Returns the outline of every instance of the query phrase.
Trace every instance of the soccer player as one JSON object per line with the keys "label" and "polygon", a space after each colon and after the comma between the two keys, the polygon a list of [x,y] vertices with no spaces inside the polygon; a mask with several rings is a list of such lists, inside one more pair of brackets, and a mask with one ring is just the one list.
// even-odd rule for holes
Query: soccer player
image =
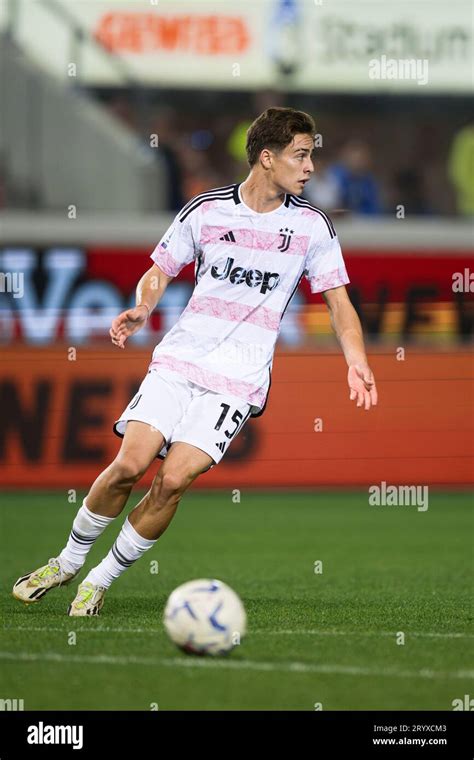
{"label": "soccer player", "polygon": [[329,216],[300,197],[314,169],[312,159],[316,129],[309,114],[289,108],[268,108],[248,129],[246,146],[250,172],[245,181],[199,194],[185,205],[152,253],[153,264],[137,284],[137,305],[114,318],[110,332],[112,343],[123,350],[127,339],[143,327],[171,281],[187,263],[195,263],[195,287],[190,300],[175,325],[156,346],[147,373],[137,393],[113,427],[123,439],[117,458],[97,477],[76,516],[65,548],[44,566],[21,577],[13,586],[14,597],[27,603],[38,602],[50,589],[70,583],[79,573],[94,542],[125,507],[132,488],[158,456],[165,459],[147,494],[126,518],[120,533],[106,557],[86,575],[67,611],[70,616],[98,615],[103,605],[105,593],[113,581],[154,545],[172,520],[181,497],[197,477],[217,464],[250,417],[262,414],[268,396],[275,345],[284,314],[303,276],[308,279],[313,293],[322,292],[347,363],[350,399],[366,410],[377,403],[376,385],[367,361],[360,322],[344,287],[349,282],[335,229]]}

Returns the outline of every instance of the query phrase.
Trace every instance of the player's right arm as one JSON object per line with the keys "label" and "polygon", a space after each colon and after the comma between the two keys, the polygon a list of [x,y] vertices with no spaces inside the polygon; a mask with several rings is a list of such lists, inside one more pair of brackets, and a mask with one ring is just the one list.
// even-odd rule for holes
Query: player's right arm
{"label": "player's right arm", "polygon": [[121,313],[113,321],[109,332],[113,344],[123,349],[128,337],[140,330],[162,297],[169,283],[173,278],[162,271],[157,265],[153,264],[148,271],[144,273],[136,288],[136,306]]}
{"label": "player's right arm", "polygon": [[113,321],[110,331],[112,342],[123,349],[125,342],[129,336],[137,332],[144,324],[163,295],[169,282],[188,264],[194,260],[199,250],[195,240],[199,240],[198,219],[196,213],[192,213],[192,200],[178,214],[157,245],[151,255],[153,266],[143,275],[136,288],[137,306],[122,313]]}

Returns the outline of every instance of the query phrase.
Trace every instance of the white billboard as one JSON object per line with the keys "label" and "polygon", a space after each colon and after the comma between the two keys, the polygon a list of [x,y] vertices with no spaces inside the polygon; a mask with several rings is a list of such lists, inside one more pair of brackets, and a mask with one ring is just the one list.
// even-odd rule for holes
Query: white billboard
{"label": "white billboard", "polygon": [[110,85],[120,83],[128,76],[145,84],[166,87],[200,87],[230,90],[272,87],[290,91],[318,92],[323,91],[372,93],[385,92],[448,93],[473,91],[473,42],[472,3],[468,0],[405,0],[390,4],[382,0],[363,0],[357,3],[340,0],[146,0],[17,0],[15,33],[18,39],[40,64],[62,77],[75,76],[89,84]]}

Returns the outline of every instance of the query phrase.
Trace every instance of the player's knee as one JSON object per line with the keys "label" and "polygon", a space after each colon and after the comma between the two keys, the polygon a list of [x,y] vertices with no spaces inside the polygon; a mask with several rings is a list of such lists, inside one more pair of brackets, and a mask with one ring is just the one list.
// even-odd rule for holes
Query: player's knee
{"label": "player's knee", "polygon": [[173,470],[169,470],[159,474],[156,482],[156,486],[159,490],[161,497],[165,496],[167,498],[179,498],[187,487],[187,479],[181,474]]}
{"label": "player's knee", "polygon": [[118,457],[112,464],[112,470],[111,474],[113,482],[118,485],[122,485],[134,484],[141,478],[144,473],[146,468],[136,459],[132,457],[122,458]]}

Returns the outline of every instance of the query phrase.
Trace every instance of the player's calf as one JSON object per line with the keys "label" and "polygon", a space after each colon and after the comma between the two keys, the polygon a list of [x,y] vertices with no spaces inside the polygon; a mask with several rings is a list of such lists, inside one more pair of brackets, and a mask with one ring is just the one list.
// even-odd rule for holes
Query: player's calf
{"label": "player's calf", "polygon": [[[98,615],[103,602],[103,594],[117,578],[155,544],[157,539],[164,531],[174,515],[181,496],[197,476],[208,468],[212,459],[202,451],[191,445],[180,443],[172,447],[150,490],[125,521],[121,531],[108,554],[97,567],[93,568],[80,585],[76,597],[68,611],[68,615]],[[97,588],[102,591],[95,595]]]}
{"label": "player's calf", "polygon": [[198,475],[206,471],[213,460],[203,451],[192,445],[182,442],[178,442],[173,444],[160,470],[156,476],[149,491],[129,516],[130,522],[139,534],[151,540],[156,540],[165,532],[177,509],[180,499]]}

